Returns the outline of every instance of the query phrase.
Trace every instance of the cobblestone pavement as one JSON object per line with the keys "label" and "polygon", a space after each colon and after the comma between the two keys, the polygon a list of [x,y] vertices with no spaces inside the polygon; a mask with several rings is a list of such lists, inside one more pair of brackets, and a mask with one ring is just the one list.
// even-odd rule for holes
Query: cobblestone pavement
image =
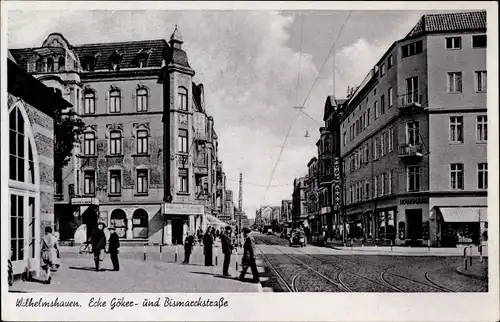
{"label": "cobblestone pavement", "polygon": [[[166,251],[160,259],[159,254],[149,252],[145,261],[142,253],[129,249],[120,253],[120,272],[111,271],[112,266],[108,255],[106,255],[103,264],[104,271],[96,272],[94,268],[93,258],[91,254],[78,254],[78,247],[64,249],[61,253],[61,259],[62,265],[58,271],[53,274],[52,283],[48,285],[37,282],[26,282],[18,281],[8,290],[16,292],[94,292],[98,293],[143,292],[191,292],[208,293],[231,292],[257,292],[262,291],[262,287],[258,284],[249,283],[222,276],[222,257],[218,258],[217,266],[210,267],[202,266],[202,259],[203,255],[201,249],[195,249],[190,265],[181,265],[183,255],[178,256],[178,262],[174,262],[174,250]],[[236,276],[234,265],[229,272]],[[231,264],[235,265],[235,255]]]}
{"label": "cobblestone pavement", "polygon": [[[261,254],[259,256],[266,265],[266,275],[270,279],[262,286],[271,288],[275,291],[346,292],[488,292],[488,282],[462,275],[457,273],[456,268],[463,264],[463,258],[455,255],[453,251],[444,252],[440,250],[437,256],[429,255],[423,256],[418,252],[407,252],[402,255],[382,254],[352,253],[325,247],[319,247],[308,245],[304,248],[288,246],[288,241],[275,236],[268,236],[257,234],[254,235]],[[488,265],[486,260],[483,265]]]}

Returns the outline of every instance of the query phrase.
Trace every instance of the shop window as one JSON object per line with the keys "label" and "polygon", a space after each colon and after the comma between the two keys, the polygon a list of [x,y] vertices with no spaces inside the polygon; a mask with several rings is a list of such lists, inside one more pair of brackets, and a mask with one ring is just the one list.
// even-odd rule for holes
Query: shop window
{"label": "shop window", "polygon": [[133,238],[148,238],[148,215],[146,211],[142,209],[138,209],[133,213],[132,220],[132,226]]}
{"label": "shop window", "polygon": [[117,235],[121,238],[126,238],[127,226],[127,219],[126,215],[124,211],[120,209],[116,209],[111,213],[110,220],[110,226],[115,228],[116,230]]}

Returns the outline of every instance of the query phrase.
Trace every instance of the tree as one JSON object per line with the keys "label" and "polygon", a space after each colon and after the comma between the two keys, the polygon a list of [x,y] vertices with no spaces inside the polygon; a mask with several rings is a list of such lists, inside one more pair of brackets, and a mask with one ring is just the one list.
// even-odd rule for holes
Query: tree
{"label": "tree", "polygon": [[54,173],[56,182],[60,182],[63,178],[61,178],[62,174],[62,170],[71,160],[72,151],[74,148],[75,144],[79,143],[81,134],[82,134],[85,125],[81,119],[76,117],[74,112],[61,109],[55,109],[54,114]]}

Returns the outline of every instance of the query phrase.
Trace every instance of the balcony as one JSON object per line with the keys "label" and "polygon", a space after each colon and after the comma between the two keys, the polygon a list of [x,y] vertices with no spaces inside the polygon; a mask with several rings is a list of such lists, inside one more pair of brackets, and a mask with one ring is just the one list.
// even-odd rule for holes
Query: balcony
{"label": "balcony", "polygon": [[410,158],[415,157],[419,158],[423,156],[423,152],[422,145],[420,144],[403,144],[398,146],[398,156],[401,158]]}
{"label": "balcony", "polygon": [[194,163],[194,171],[195,175],[202,176],[208,176],[208,165],[204,157],[195,158]]}
{"label": "balcony", "polygon": [[399,108],[400,113],[418,113],[422,111],[422,95],[419,94],[417,90],[413,92],[408,92],[407,94],[400,96],[400,104],[398,108]]}
{"label": "balcony", "polygon": [[196,131],[194,134],[194,140],[197,142],[202,143],[207,141],[207,135],[204,133]]}

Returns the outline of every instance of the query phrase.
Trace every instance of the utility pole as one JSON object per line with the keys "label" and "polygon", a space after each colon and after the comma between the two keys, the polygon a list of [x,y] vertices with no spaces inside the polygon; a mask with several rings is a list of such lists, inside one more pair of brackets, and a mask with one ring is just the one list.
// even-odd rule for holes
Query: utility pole
{"label": "utility pole", "polygon": [[[242,220],[243,208],[242,210],[243,202],[243,195],[242,178],[242,174],[240,171],[239,178],[239,198],[238,202],[239,214],[239,224],[238,224],[240,231],[240,235],[243,235],[241,234],[242,230]],[[241,237],[240,239],[239,238],[241,244]]]}

